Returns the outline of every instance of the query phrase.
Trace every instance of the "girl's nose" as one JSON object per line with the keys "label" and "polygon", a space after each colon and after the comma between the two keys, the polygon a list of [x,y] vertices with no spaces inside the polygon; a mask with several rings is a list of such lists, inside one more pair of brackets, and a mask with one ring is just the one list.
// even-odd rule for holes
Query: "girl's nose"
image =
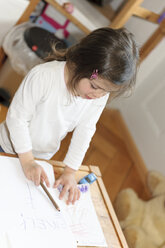
{"label": "girl's nose", "polygon": [[106,94],[105,90],[104,92],[102,91],[98,92],[100,91],[96,92],[93,94],[95,98],[99,98],[105,95],[106,95]]}

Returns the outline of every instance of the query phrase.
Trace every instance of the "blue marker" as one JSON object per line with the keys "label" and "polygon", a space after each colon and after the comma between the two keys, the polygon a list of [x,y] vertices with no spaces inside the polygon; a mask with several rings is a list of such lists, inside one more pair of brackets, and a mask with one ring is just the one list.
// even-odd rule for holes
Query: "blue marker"
{"label": "blue marker", "polygon": [[79,184],[88,184],[86,183],[91,184],[97,179],[97,178],[95,174],[93,173],[91,173],[87,175],[81,179],[78,183]]}

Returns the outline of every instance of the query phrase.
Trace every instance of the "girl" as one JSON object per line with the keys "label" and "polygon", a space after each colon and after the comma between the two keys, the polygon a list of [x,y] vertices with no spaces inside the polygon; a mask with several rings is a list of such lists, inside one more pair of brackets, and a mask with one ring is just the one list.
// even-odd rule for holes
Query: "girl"
{"label": "girl", "polygon": [[60,195],[60,200],[67,191],[69,194],[67,203],[73,203],[79,199],[80,193],[76,185],[75,174],[82,162],[92,137],[95,132],[96,124],[103,110],[110,95],[114,98],[129,89],[134,85],[138,60],[138,50],[132,34],[125,29],[114,30],[108,27],[98,29],[92,32],[77,44],[71,47],[62,53],[55,51],[54,56],[50,58],[51,61],[35,66],[26,76],[15,95],[9,108],[6,120],[0,126],[0,143],[1,147],[5,152],[18,155],[21,164],[25,175],[28,179],[33,181],[35,185],[39,185],[42,179],[48,187],[49,183],[46,173],[34,158],[50,159],[59,149],[61,140],[65,137],[67,133],[73,131],[72,139],[67,153],[63,162],[66,166],[60,178],[55,182],[54,188],[61,184],[63,189]]}

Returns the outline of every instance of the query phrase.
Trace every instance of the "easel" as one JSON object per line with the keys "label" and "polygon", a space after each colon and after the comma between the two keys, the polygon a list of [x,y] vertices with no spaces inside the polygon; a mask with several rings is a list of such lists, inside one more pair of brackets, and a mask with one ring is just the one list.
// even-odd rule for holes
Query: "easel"
{"label": "easel", "polygon": [[115,28],[119,28],[123,26],[128,21],[131,16],[135,16],[152,23],[158,24],[159,26],[157,29],[145,43],[142,47],[140,53],[140,57],[141,63],[149,54],[159,43],[163,38],[165,35],[165,20],[160,21],[159,23],[159,19],[161,19],[162,14],[158,14],[144,8],[139,5],[144,1],[142,0],[128,0],[121,10],[115,17],[112,21],[110,27]]}

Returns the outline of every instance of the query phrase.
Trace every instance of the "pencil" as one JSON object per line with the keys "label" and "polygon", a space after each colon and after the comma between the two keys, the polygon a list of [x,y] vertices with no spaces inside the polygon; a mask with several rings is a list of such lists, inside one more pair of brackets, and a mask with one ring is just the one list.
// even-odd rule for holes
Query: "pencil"
{"label": "pencil", "polygon": [[59,211],[60,211],[60,208],[59,207],[49,192],[45,186],[41,181],[40,184],[43,189],[49,198],[50,200],[53,204],[55,208]]}

